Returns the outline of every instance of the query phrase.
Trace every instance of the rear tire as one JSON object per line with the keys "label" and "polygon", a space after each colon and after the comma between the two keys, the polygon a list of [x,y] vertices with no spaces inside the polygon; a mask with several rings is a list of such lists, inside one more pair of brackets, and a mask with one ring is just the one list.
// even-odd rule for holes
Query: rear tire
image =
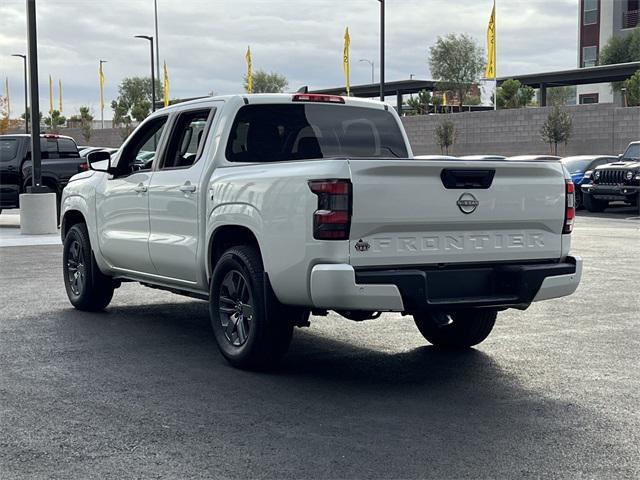
{"label": "rear tire", "polygon": [[608,206],[609,202],[596,199],[591,194],[585,193],[583,195],[583,202],[586,209],[590,212],[595,213],[599,213],[604,211]]}
{"label": "rear tire", "polygon": [[257,249],[251,246],[237,246],[227,250],[221,257],[214,269],[210,285],[210,317],[217,344],[221,353],[229,363],[235,367],[245,369],[268,369],[276,366],[288,349],[292,337],[293,323],[288,317],[289,309],[281,305],[268,290],[261,258]]}
{"label": "rear tire", "polygon": [[413,316],[417,327],[426,340],[435,346],[458,349],[471,347],[480,343],[486,339],[493,329],[497,315],[497,311],[483,310],[466,310],[449,313],[437,312],[423,312]]}
{"label": "rear tire", "polygon": [[63,244],[63,273],[65,288],[69,299],[72,305],[79,310],[96,312],[103,310],[111,301],[114,291],[114,283],[110,277],[102,273],[96,263],[92,250],[86,225],[79,222],[69,229]]}

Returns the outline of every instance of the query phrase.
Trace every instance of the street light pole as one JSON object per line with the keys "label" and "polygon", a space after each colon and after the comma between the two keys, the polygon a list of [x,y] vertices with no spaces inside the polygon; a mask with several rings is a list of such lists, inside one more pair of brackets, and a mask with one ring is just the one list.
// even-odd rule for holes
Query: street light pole
{"label": "street light pole", "polygon": [[27,68],[27,59],[26,55],[20,54],[12,54],[12,56],[22,58],[23,62],[24,78],[24,95],[25,117],[25,133],[28,134],[29,132],[29,128],[28,109],[28,91]]}
{"label": "street light pole", "polygon": [[159,60],[159,43],[158,20],[158,13],[157,0],[154,0],[154,17],[155,33],[155,37],[156,69],[156,78],[161,79],[160,73]]}
{"label": "street light pole", "polygon": [[155,102],[156,98],[155,85],[154,62],[154,40],[152,36],[136,35],[135,38],[147,39],[150,43],[151,70],[152,95],[152,112],[155,112]]}
{"label": "street light pole", "polygon": [[373,86],[374,80],[374,62],[368,59],[361,59],[360,62],[365,62],[371,65],[371,83]]}
{"label": "street light pole", "polygon": [[32,186],[28,190],[29,193],[39,193],[41,190],[41,161],[39,113],[38,69],[36,18],[36,11],[35,0],[27,0],[27,26],[29,71],[30,103],[31,139],[32,177]]}
{"label": "street light pole", "polygon": [[380,35],[380,100],[384,103],[385,97],[384,91],[385,89],[385,0],[378,0],[380,3],[380,26],[381,30]]}

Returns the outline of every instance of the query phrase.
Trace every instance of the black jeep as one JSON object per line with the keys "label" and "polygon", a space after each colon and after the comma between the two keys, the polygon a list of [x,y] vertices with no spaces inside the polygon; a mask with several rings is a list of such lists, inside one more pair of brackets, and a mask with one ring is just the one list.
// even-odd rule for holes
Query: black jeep
{"label": "black jeep", "polygon": [[613,201],[622,201],[635,206],[639,206],[640,184],[640,141],[630,143],[624,154],[620,156],[618,161],[596,167],[591,174],[592,183],[581,185],[584,205],[589,212],[602,212]]}

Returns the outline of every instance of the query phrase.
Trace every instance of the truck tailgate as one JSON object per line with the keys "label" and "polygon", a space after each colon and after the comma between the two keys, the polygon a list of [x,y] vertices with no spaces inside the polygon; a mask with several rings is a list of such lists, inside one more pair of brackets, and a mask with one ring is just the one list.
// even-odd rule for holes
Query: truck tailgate
{"label": "truck tailgate", "polygon": [[563,224],[565,211],[565,181],[562,165],[558,162],[518,162],[399,160],[363,160],[349,160],[353,186],[353,206],[350,240],[350,261],[353,266],[397,266],[423,264],[466,263],[555,259],[561,258]]}

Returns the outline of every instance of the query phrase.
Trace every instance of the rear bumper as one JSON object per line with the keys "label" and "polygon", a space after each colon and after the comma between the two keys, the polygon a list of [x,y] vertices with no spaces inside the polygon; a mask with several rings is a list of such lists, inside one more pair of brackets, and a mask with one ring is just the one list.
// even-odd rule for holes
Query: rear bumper
{"label": "rear bumper", "polygon": [[337,310],[353,310],[415,312],[429,310],[452,310],[466,308],[511,308],[526,309],[532,302],[570,295],[578,288],[582,271],[582,260],[578,257],[569,257],[562,263],[504,264],[485,266],[454,266],[442,268],[432,267],[411,267],[383,270],[355,270],[349,265],[316,265],[311,272],[311,295],[314,306],[318,308]]}

